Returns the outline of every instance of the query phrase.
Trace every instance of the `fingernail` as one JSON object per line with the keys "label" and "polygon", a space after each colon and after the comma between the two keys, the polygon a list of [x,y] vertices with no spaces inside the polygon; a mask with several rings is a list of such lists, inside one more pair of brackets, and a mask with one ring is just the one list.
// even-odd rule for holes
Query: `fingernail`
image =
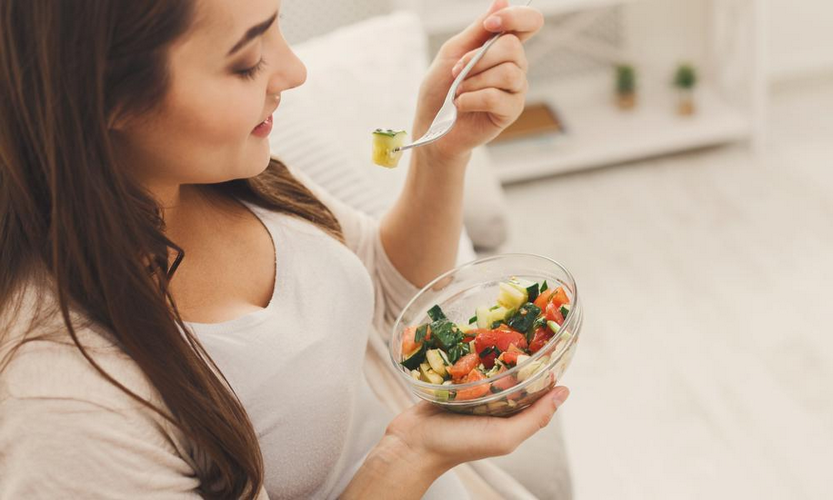
{"label": "fingernail", "polygon": [[502,19],[498,16],[490,16],[485,22],[485,27],[492,30],[499,29],[502,23]]}
{"label": "fingernail", "polygon": [[457,64],[453,67],[452,72],[453,76],[456,77],[457,75],[461,70],[463,66],[463,61],[461,60],[456,63]]}
{"label": "fingernail", "polygon": [[555,402],[557,406],[561,406],[566,400],[570,396],[570,391],[565,387],[559,387],[554,390],[552,398]]}

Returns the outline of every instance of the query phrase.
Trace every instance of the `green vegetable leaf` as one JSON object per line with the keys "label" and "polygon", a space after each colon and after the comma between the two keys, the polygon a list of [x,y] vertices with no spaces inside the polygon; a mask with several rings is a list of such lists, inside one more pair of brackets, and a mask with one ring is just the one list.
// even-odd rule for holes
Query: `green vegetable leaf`
{"label": "green vegetable leaf", "polygon": [[476,323],[477,319],[477,316],[475,315],[469,319],[468,324],[472,324]]}
{"label": "green vegetable leaf", "polygon": [[454,323],[445,318],[434,321],[431,325],[432,339],[435,345],[447,351],[452,347],[459,343],[463,338],[463,332]]}
{"label": "green vegetable leaf", "polygon": [[547,281],[545,280],[544,280],[540,288],[540,292],[542,293],[548,289]]}
{"label": "green vegetable leaf", "polygon": [[458,361],[462,357],[470,353],[470,347],[468,343],[460,343],[448,349],[448,355],[449,361],[452,365]]}
{"label": "green vegetable leaf", "polygon": [[479,353],[479,356],[481,359],[487,357],[489,354],[494,353],[496,357],[500,355],[501,351],[495,346],[489,346]]}
{"label": "green vegetable leaf", "polygon": [[528,302],[534,302],[537,297],[538,297],[539,293],[539,285],[536,283],[532,285],[526,288],[526,289],[528,296]]}

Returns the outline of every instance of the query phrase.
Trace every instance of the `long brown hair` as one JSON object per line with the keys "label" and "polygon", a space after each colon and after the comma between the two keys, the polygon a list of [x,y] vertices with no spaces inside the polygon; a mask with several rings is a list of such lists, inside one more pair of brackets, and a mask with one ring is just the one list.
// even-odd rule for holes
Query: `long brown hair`
{"label": "long brown hair", "polygon": [[[205,498],[254,498],[263,484],[263,463],[253,426],[234,392],[178,313],[168,285],[183,252],[165,236],[161,210],[150,194],[119,169],[107,126],[114,113],[145,113],[161,100],[169,86],[165,55],[172,42],[186,32],[194,16],[194,0],[4,0],[0,5],[0,314],[10,311],[20,289],[36,275],[46,275],[70,339],[102,376],[179,427],[209,464],[197,472]],[[311,221],[339,239],[341,230],[332,213],[275,159],[263,174],[253,179],[235,181],[215,186],[228,194]],[[106,330],[116,345],[135,361],[161,395],[167,408],[156,408],[103,371],[79,340],[73,319],[76,311]]]}

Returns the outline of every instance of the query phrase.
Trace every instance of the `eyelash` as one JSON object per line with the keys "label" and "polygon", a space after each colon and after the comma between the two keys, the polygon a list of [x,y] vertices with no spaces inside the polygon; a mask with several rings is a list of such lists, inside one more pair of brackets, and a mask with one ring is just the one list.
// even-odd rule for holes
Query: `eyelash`
{"label": "eyelash", "polygon": [[238,75],[245,79],[253,80],[266,64],[265,59],[261,58],[258,63],[253,66],[249,68],[237,71]]}
{"label": "eyelash", "polygon": [[[237,74],[241,77],[245,79],[254,80],[258,73],[262,70],[266,63],[262,57],[258,62],[258,63],[253,66],[249,68],[237,71]],[[279,13],[277,18],[281,20],[285,18],[283,13]]]}

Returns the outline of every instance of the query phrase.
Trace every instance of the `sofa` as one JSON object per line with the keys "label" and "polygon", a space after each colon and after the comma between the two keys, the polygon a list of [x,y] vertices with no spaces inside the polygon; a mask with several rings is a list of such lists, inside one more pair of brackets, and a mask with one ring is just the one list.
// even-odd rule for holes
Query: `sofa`
{"label": "sofa", "polygon": [[[273,154],[288,164],[299,169],[342,201],[375,217],[381,216],[393,202],[404,184],[408,162],[407,152],[398,169],[388,170],[373,165],[370,159],[371,131],[379,127],[409,130],[416,106],[417,91],[428,64],[428,42],[416,15],[406,12],[394,12],[388,1],[338,2],[319,0],[283,0],[282,31],[308,69],[308,80],[302,87],[286,92],[275,118],[275,127],[270,139]],[[572,494],[560,424],[557,417],[552,424],[509,456],[472,464],[474,474],[491,484],[501,499],[570,499]],[[475,249],[494,252],[506,238],[508,226],[506,201],[501,186],[492,171],[487,148],[475,150],[467,175],[464,209],[464,226],[458,258],[460,264],[476,258]]]}

